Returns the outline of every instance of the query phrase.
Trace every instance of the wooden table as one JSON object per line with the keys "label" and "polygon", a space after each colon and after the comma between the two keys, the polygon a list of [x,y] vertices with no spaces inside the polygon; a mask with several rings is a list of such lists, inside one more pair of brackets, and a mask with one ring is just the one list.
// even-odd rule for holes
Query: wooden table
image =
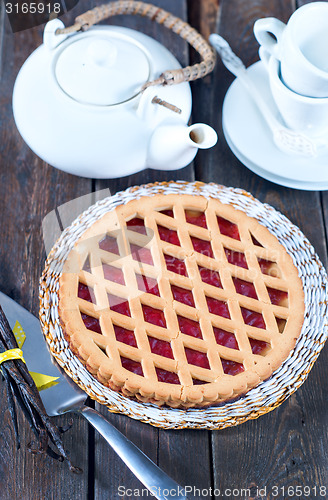
{"label": "wooden table", "polygon": [[[211,150],[199,153],[193,164],[181,170],[167,173],[148,170],[132,176],[108,181],[89,180],[68,175],[47,165],[32,153],[19,135],[13,120],[11,104],[12,89],[17,73],[27,56],[41,43],[42,27],[12,34],[8,21],[2,14],[0,29],[0,257],[0,289],[33,313],[38,314],[38,281],[45,259],[41,227],[45,215],[65,202],[85,194],[108,187],[112,194],[127,187],[147,182],[174,179],[212,181],[248,190],[262,201],[270,203],[297,224],[314,246],[326,266],[328,199],[327,193],[298,191],[277,186],[253,174],[236,159],[229,149],[222,133],[221,116],[223,98],[233,78],[219,61],[213,74],[193,84],[193,122],[204,121],[216,128],[220,137],[218,145]],[[96,405],[117,427],[180,484],[207,490],[195,493],[194,498],[281,499],[326,498],[319,486],[328,487],[328,415],[326,410],[328,387],[328,352],[325,348],[303,387],[278,409],[254,421],[222,431],[164,431],[119,415],[109,414],[106,409]],[[140,498],[142,486],[104,441],[81,419],[75,418],[73,427],[64,437],[65,447],[71,451],[72,461],[84,469],[80,477],[70,473],[66,465],[54,461],[47,457],[29,455],[24,446],[33,439],[28,425],[19,418],[22,448],[16,452],[13,430],[5,400],[5,385],[0,382],[0,500],[109,500],[120,499],[118,486],[137,490],[123,498]],[[280,0],[153,0],[158,5],[187,20],[206,36],[216,30],[227,39],[237,54],[249,65],[257,60],[257,45],[252,32],[254,20],[266,16],[275,16],[286,22],[297,4],[302,5],[306,1]],[[111,20],[116,24],[123,24],[144,31],[167,45],[178,57],[183,65],[195,57],[186,44],[173,34],[145,20],[127,17]],[[96,2],[81,0],[73,11],[63,19],[67,24],[78,14],[93,6]],[[293,494],[289,486],[310,486],[312,490],[310,496]],[[68,417],[58,418],[59,425],[67,423]],[[257,495],[257,488],[268,488],[262,495]],[[209,488],[222,490],[219,497]]]}

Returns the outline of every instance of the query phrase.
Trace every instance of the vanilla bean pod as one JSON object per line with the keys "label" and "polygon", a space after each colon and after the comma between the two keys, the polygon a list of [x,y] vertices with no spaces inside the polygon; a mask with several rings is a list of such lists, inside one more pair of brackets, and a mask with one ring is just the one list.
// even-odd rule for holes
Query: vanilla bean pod
{"label": "vanilla bean pod", "polygon": [[20,449],[20,441],[17,416],[13,393],[13,389],[12,385],[11,380],[5,369],[3,369],[2,374],[6,384],[6,389],[8,406],[13,424],[15,433],[17,450]]}
{"label": "vanilla bean pod", "polygon": [[[13,375],[15,378],[17,383],[16,385],[18,390],[20,390],[20,395],[24,402],[24,406],[28,411],[28,419],[32,428],[37,436],[39,436],[40,430],[40,425],[43,425],[47,432],[47,436],[56,447],[60,453],[59,455],[55,454],[56,458],[60,457],[67,460],[70,470],[77,473],[81,471],[80,469],[72,465],[70,460],[62,444],[60,432],[56,426],[52,422],[50,418],[46,413],[38,392],[37,393],[38,398],[32,397],[35,395],[30,396],[31,390],[27,384],[22,384],[17,378],[17,373],[13,369]],[[51,449],[48,444],[44,450],[54,458],[54,454],[50,451]],[[35,415],[41,420],[41,424],[35,421]]]}
{"label": "vanilla bean pod", "polygon": [[[15,397],[16,397],[16,401],[20,407],[24,414],[24,415],[28,422],[32,430],[37,437],[39,434],[39,429],[34,427],[34,422],[32,416],[24,403],[23,397],[20,390],[18,385],[14,382],[13,384],[12,382],[12,387]],[[3,364],[3,370],[7,369],[6,368]]]}
{"label": "vanilla bean pod", "polygon": [[[2,363],[1,368],[6,385],[8,405],[12,419],[18,446],[19,448],[19,438],[16,408],[14,397],[22,410],[31,428],[38,440],[37,446],[33,441],[29,448],[32,453],[46,453],[52,457],[62,461],[66,460],[71,471],[77,473],[82,472],[80,468],[73,466],[66,451],[65,450],[61,440],[62,428],[58,429],[47,414],[34,381],[29,373],[25,363],[21,360],[9,360]],[[0,307],[0,353],[11,349],[18,348],[16,340],[1,306]],[[49,446],[49,440],[57,449],[59,454]]]}
{"label": "vanilla bean pod", "polygon": [[[17,342],[15,337],[10,327],[6,317],[0,305],[0,353],[11,349],[18,348]],[[34,382],[32,378],[27,369],[26,365],[23,361],[18,359],[19,360],[15,360],[15,366],[17,367],[25,381],[27,382],[30,387],[34,387]]]}

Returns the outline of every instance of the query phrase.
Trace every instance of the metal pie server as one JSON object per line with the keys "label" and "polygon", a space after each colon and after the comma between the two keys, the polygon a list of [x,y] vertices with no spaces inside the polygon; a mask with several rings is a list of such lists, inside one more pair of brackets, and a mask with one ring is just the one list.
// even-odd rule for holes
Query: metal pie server
{"label": "metal pie server", "polygon": [[0,303],[11,327],[18,321],[26,334],[26,338],[23,348],[24,358],[30,371],[45,374],[50,376],[59,377],[58,383],[40,392],[41,399],[49,416],[56,416],[68,412],[73,412],[84,416],[93,427],[99,432],[135,475],[151,492],[159,500],[187,500],[184,489],[169,477],[140,450],[98,412],[84,404],[87,398],[86,393],[79,388],[64,372],[55,361],[49,352],[41,330],[39,320],[21,306],[0,291]]}

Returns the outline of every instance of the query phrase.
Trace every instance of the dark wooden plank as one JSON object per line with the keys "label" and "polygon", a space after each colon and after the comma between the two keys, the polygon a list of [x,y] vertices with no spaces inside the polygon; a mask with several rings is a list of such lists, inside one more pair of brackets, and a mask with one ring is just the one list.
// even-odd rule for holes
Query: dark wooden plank
{"label": "dark wooden plank", "polygon": [[1,3],[0,6],[0,80],[1,82],[2,69],[3,49],[4,31],[5,25],[4,27],[5,19],[5,12],[4,3]]}
{"label": "dark wooden plank", "polygon": [[[313,0],[295,0],[296,4],[297,9],[298,8],[304,5],[309,3],[313,3]],[[326,2],[328,0],[319,0],[322,1]],[[314,0],[315,1],[320,1],[318,0]]]}
{"label": "dark wooden plank", "polygon": [[[235,428],[213,433],[214,485],[222,491],[226,488],[247,488],[251,486],[267,487],[267,498],[272,499],[272,486],[305,485],[313,486],[327,485],[327,454],[325,450],[327,442],[327,416],[325,412],[327,384],[327,351],[324,350],[304,386],[277,410],[259,419]],[[234,157],[224,139],[221,126],[223,98],[233,79],[219,60],[215,73],[203,81],[195,84],[194,118],[197,122],[206,120],[220,132],[220,141],[217,147],[205,153],[203,161],[196,160],[196,177],[200,180],[217,182],[247,189],[262,201],[270,203],[286,215],[301,228],[314,245],[325,265],[327,252],[319,193],[305,192],[280,187],[264,180],[250,172]],[[293,1],[256,0],[245,2],[241,0],[221,0],[217,20],[209,13],[211,28],[216,26],[220,34],[227,39],[236,53],[249,65],[258,59],[258,45],[252,33],[254,20],[261,17],[274,16],[287,21],[295,6]],[[197,7],[206,10],[207,4],[205,0]],[[278,498],[285,498],[280,490]]]}
{"label": "dark wooden plank", "polygon": [[[45,259],[41,227],[42,221],[46,214],[63,203],[90,191],[92,182],[62,173],[45,164],[32,153],[20,137],[13,120],[11,106],[12,89],[17,72],[25,59],[41,42],[41,27],[13,35],[7,22],[2,53],[2,66],[3,70],[1,82],[0,106],[0,225],[2,234],[0,249],[0,289],[19,302],[33,313],[38,315],[38,283]],[[16,452],[12,427],[7,409],[3,383],[0,382],[0,482],[1,499],[5,500],[15,498],[29,499],[87,498],[88,484],[88,427],[82,418],[74,418],[74,426],[64,437],[64,443],[67,449],[71,451],[72,461],[82,467],[84,471],[83,476],[77,476],[70,473],[66,464],[58,463],[47,457],[41,456],[33,456],[27,452],[26,446],[33,438],[28,426],[20,415],[19,422],[22,445],[21,451]],[[69,416],[58,419],[59,424],[68,424]]]}
{"label": "dark wooden plank", "polygon": [[[116,415],[113,420],[118,427],[135,442],[172,477],[181,484],[190,484],[204,487],[210,483],[210,453],[208,436],[207,432],[162,431]],[[103,480],[97,479],[96,488],[96,498],[118,498],[118,484],[124,485],[129,488],[142,488],[141,484],[126,469],[103,443],[99,442],[96,449],[96,472],[96,478],[101,475]],[[189,166],[181,170],[168,172],[162,171],[148,170],[125,178],[108,181],[100,181],[96,183],[97,188],[102,187],[109,187],[112,193],[129,186],[158,181],[175,179],[194,180],[193,166]],[[136,18],[125,18],[123,24],[132,28],[141,30],[158,40],[169,48],[177,57],[182,64],[187,64],[189,51],[187,45],[178,37],[164,28],[158,26],[148,20],[141,21]],[[182,0],[161,1],[157,0],[154,3],[182,18],[187,19],[186,1]],[[122,24],[122,19],[116,17],[113,22]],[[109,471],[105,464],[113,464],[113,470]],[[202,465],[201,469],[196,465],[201,461]]]}
{"label": "dark wooden plank", "polygon": [[[193,499],[197,499],[208,498],[200,493],[203,490],[208,490],[212,484],[212,463],[210,439],[210,435],[209,431],[201,430],[192,430],[168,430],[160,432],[159,463],[162,468],[174,479],[181,485],[189,488],[188,493],[188,498]],[[211,495],[207,494],[210,500]]]}
{"label": "dark wooden plank", "polygon": [[[128,490],[141,490],[145,488],[115,453],[100,436],[96,432],[95,439],[95,469],[94,498],[98,500],[110,498],[114,500],[121,498],[123,489],[128,494],[122,498],[128,498],[129,494]],[[150,426],[134,420],[126,416],[115,414],[110,414],[107,409],[97,404],[97,409],[107,418],[126,436],[141,450],[156,463],[158,450],[158,433],[157,429]],[[131,499],[135,496],[130,494]]]}

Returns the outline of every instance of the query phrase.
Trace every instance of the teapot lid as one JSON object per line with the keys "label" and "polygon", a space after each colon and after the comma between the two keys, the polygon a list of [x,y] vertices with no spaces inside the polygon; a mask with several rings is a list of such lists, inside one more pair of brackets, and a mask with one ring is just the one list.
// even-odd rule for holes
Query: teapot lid
{"label": "teapot lid", "polygon": [[141,45],[129,37],[116,33],[106,33],[96,30],[70,42],[60,53],[55,64],[55,73],[58,84],[67,95],[82,103],[103,106],[118,104],[131,99],[139,93],[142,86],[150,79],[150,64],[147,56]]}

